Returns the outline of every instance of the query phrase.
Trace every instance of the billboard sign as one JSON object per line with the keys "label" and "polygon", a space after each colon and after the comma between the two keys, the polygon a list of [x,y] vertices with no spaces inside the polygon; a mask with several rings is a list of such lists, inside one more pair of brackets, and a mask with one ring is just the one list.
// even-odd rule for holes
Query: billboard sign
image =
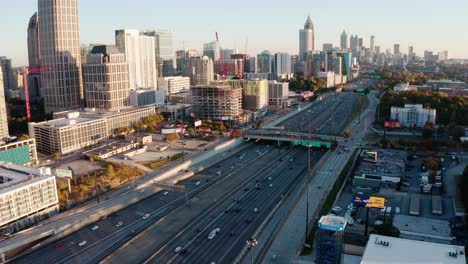
{"label": "billboard sign", "polygon": [[383,197],[372,196],[366,195],[353,195],[353,204],[359,207],[376,208],[380,208],[378,209],[384,208],[385,204],[385,198]]}
{"label": "billboard sign", "polygon": [[56,169],[55,172],[56,172],[56,176],[59,177],[69,178],[73,178],[72,172],[71,170],[63,169]]}
{"label": "billboard sign", "polygon": [[398,121],[385,121],[385,128],[401,128],[401,123]]}
{"label": "billboard sign", "polygon": [[161,134],[163,135],[172,134],[176,134],[178,132],[177,129],[173,128],[169,128],[171,129],[161,129]]}
{"label": "billboard sign", "polygon": [[195,128],[196,127],[198,127],[202,125],[202,121],[200,120],[196,121],[194,123]]}

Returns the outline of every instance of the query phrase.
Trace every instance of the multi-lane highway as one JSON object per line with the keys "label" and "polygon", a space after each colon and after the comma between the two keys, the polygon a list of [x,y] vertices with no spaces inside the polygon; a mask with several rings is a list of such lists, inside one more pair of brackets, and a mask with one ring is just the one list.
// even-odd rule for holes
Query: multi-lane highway
{"label": "multi-lane highway", "polygon": [[[233,263],[242,248],[246,246],[246,241],[251,238],[259,226],[270,212],[280,201],[284,196],[299,180],[304,178],[307,172],[307,150],[297,148],[284,153],[281,161],[255,174],[254,179],[244,184],[242,189],[225,198],[222,204],[213,209],[202,219],[190,225],[181,233],[169,241],[145,262],[149,263]],[[316,151],[311,153],[314,162],[320,159],[324,152]],[[220,230],[213,239],[209,239],[209,233],[218,228]],[[180,246],[182,251],[176,253],[175,250]]]}
{"label": "multi-lane highway", "polygon": [[284,130],[292,132],[318,134],[327,135],[331,135],[333,128],[333,135],[340,135],[342,131],[350,120],[349,121],[349,116],[358,105],[358,98],[359,94],[353,93],[337,93],[327,97],[307,110],[302,112],[276,126],[279,127],[284,126]]}
{"label": "multi-lane highway", "polygon": [[[15,260],[15,263],[84,263],[96,261],[115,250],[142,230],[185,203],[185,193],[168,191],[155,194],[140,202],[106,218],[92,225],[82,229],[54,243],[41,248],[19,259]],[[257,152],[264,152],[272,150],[273,146],[258,144],[248,148],[250,150],[241,153],[242,160],[237,155],[226,159],[214,166],[209,168],[189,179],[179,184],[186,186],[188,193],[188,197],[190,198],[207,189],[215,185],[229,177],[235,176],[245,169],[250,163],[261,157]],[[147,219],[142,218],[147,214],[151,215]],[[82,241],[86,241],[85,245],[79,246]],[[117,226],[121,221],[122,225]],[[95,226],[99,227],[93,230]]]}

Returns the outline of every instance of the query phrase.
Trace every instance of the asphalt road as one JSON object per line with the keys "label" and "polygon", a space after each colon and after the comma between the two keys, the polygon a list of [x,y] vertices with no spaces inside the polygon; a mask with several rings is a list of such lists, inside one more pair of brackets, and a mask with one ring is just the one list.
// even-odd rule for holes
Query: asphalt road
{"label": "asphalt road", "polygon": [[[344,129],[347,123],[349,123],[349,115],[358,105],[358,99],[359,94],[355,93],[335,93],[309,108],[307,111],[304,111],[297,115],[277,125],[277,127],[285,126],[283,130],[292,132],[318,134],[325,135],[331,135],[333,125],[333,134],[339,136]],[[333,117],[333,123],[332,120],[332,115]]]}
{"label": "asphalt road", "polygon": [[[305,177],[307,170],[307,150],[302,148],[296,148],[282,154],[282,161],[278,161],[274,166],[264,169],[248,182],[237,192],[225,198],[219,206],[210,209],[209,213],[202,219],[186,227],[183,232],[169,241],[144,263],[232,263],[240,252],[242,248],[246,246],[246,242],[254,233],[270,212],[293,186],[296,182]],[[321,158],[324,152],[320,151],[313,151],[311,160],[315,162]],[[220,229],[219,233],[212,239],[208,239],[208,235],[216,228]],[[174,252],[178,246],[186,250],[184,254]]]}
{"label": "asphalt road", "polygon": [[[41,248],[16,260],[15,263],[87,263],[99,260],[119,247],[128,240],[147,227],[169,213],[174,209],[185,203],[185,193],[169,191],[165,196],[162,191],[144,200],[104,219],[94,224],[84,228],[54,243]],[[235,155],[200,173],[191,178],[180,183],[180,185],[185,185],[189,193],[188,198],[192,197],[220,180],[223,180],[223,176],[241,170],[243,166],[247,165],[253,160],[258,157],[257,151],[263,151],[267,148],[273,148],[269,146],[259,144],[251,146],[250,151],[245,152],[242,160]],[[78,246],[81,241],[86,241],[86,245]],[[150,217],[143,219],[144,214],[150,214]],[[118,222],[122,222],[121,227],[116,226]],[[95,226],[100,226],[95,230],[91,230]],[[222,172],[218,176],[218,171]]]}

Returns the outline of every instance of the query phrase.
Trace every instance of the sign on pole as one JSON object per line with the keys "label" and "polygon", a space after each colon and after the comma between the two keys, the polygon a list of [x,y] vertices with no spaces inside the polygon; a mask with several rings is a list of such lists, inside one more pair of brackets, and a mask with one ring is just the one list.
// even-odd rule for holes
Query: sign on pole
{"label": "sign on pole", "polygon": [[59,177],[69,178],[73,178],[72,172],[71,170],[63,169],[56,169],[55,172],[56,172],[56,176]]}
{"label": "sign on pole", "polygon": [[385,204],[385,198],[383,197],[372,196],[366,195],[353,195],[353,204],[359,207],[376,208],[380,209],[384,208]]}

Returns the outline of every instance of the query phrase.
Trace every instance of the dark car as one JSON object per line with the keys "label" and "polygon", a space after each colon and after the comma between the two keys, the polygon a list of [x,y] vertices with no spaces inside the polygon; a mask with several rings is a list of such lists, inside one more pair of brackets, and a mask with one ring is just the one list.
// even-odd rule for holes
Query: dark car
{"label": "dark car", "polygon": [[60,242],[56,244],[55,247],[58,248],[62,247],[64,244],[64,242]]}
{"label": "dark car", "polygon": [[248,224],[252,222],[252,217],[250,217],[246,219],[245,222],[246,223]]}
{"label": "dark car", "polygon": [[186,249],[184,249],[180,251],[179,254],[182,255],[186,255],[188,252],[188,250]]}

